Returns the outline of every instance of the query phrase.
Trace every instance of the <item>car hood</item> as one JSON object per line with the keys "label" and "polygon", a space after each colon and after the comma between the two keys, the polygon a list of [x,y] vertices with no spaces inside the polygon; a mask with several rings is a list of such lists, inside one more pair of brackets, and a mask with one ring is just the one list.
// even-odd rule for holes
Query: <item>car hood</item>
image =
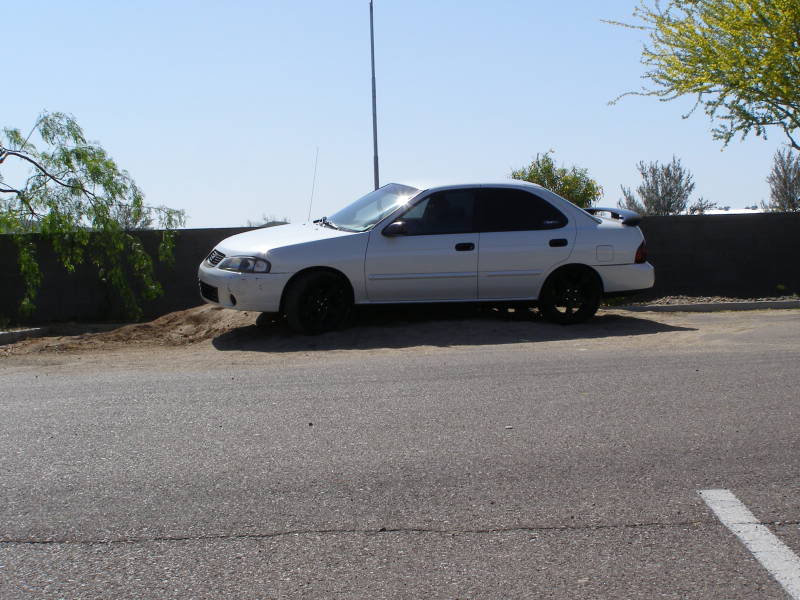
{"label": "car hood", "polygon": [[216,245],[216,249],[228,256],[241,255],[266,255],[271,249],[340,237],[353,236],[354,232],[338,230],[312,223],[305,223],[301,224],[289,224],[257,229],[238,234],[225,239]]}

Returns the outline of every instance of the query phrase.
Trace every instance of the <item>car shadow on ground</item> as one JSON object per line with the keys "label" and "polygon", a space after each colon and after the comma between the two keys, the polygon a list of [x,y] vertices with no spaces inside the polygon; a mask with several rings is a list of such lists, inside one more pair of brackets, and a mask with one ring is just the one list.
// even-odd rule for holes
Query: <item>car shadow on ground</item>
{"label": "car shadow on ground", "polygon": [[220,351],[288,352],[343,349],[395,349],[422,346],[440,347],[490,345],[644,335],[678,331],[691,331],[695,329],[669,325],[651,319],[602,312],[584,324],[565,326],[545,322],[534,309],[516,309],[475,307],[468,305],[435,305],[399,307],[371,307],[359,310],[350,328],[314,336],[306,336],[293,333],[283,321],[276,319],[263,324],[236,328],[214,338],[211,344]]}

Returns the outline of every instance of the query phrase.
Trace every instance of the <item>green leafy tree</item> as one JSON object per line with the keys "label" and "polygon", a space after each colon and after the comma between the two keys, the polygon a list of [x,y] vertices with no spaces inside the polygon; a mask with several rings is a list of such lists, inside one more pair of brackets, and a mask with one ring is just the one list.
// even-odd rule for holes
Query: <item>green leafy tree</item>
{"label": "green leafy tree", "polygon": [[[623,197],[618,203],[619,207],[635,211],[643,216],[661,216],[682,214],[686,212],[689,198],[695,186],[691,172],[684,168],[678,158],[674,157],[670,163],[662,164],[656,161],[648,163],[641,161],[637,164],[637,168],[642,178],[642,182],[636,189],[636,193],[621,185]],[[701,199],[705,206],[706,202]]]}
{"label": "green leafy tree", "polygon": [[763,209],[775,212],[795,212],[800,211],[800,155],[793,154],[789,149],[775,151],[772,170],[766,180],[770,187],[770,202],[761,204]]}
{"label": "green leafy tree", "polygon": [[752,134],[766,138],[767,128],[776,127],[783,131],[791,145],[798,150],[797,132],[800,128],[800,3],[796,0],[670,0],[666,2],[641,0],[633,13],[639,24],[611,23],[646,30],[649,35],[649,43],[643,46],[642,63],[648,69],[643,77],[653,85],[631,94],[653,96],[665,102],[683,96],[694,97],[715,124],[712,135],[727,145],[734,136]]}
{"label": "green leafy tree", "polygon": [[128,173],[120,168],[99,144],[87,141],[81,128],[71,115],[45,112],[41,115],[26,137],[17,129],[6,128],[0,136],[0,232],[13,235],[18,251],[18,264],[26,286],[20,307],[22,314],[31,313],[41,280],[34,241],[29,233],[39,233],[51,242],[60,260],[68,271],[87,260],[96,267],[99,277],[118,293],[129,316],[140,316],[140,299],[153,299],[163,290],[154,277],[153,260],[130,230],[157,223],[164,230],[159,247],[159,260],[169,262],[172,258],[175,228],[185,224],[184,212],[165,207],[144,205],[142,193]]}
{"label": "green leafy tree", "polygon": [[602,187],[593,179],[589,175],[587,169],[574,166],[569,168],[563,167],[556,167],[550,151],[543,154],[537,154],[533,161],[528,166],[512,171],[511,177],[518,180],[522,180],[541,185],[577,205],[583,208],[589,207],[599,200],[603,194]]}

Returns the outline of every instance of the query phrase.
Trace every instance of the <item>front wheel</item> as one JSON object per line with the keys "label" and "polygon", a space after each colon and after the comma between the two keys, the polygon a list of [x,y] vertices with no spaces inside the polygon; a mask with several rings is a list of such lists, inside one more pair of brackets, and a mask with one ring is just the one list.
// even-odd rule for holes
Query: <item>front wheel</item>
{"label": "front wheel", "polygon": [[285,311],[288,324],[295,332],[307,334],[317,334],[343,327],[348,321],[352,313],[353,303],[352,293],[344,280],[338,275],[328,272],[312,272],[300,276],[287,291],[285,301]]}
{"label": "front wheel", "polygon": [[552,322],[562,324],[575,324],[585,321],[593,316],[598,309],[602,293],[600,284],[595,273],[586,269],[567,269],[557,272],[550,276],[543,286],[538,303],[540,311],[545,319]]}

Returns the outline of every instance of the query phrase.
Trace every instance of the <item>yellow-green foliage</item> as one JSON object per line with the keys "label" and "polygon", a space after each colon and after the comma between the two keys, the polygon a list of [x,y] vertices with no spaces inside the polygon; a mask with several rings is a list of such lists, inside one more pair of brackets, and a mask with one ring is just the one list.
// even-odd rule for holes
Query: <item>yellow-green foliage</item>
{"label": "yellow-green foliage", "polygon": [[796,140],[800,124],[800,0],[674,0],[654,3],[643,0],[633,13],[641,25],[626,25],[649,31],[649,43],[643,48],[642,61],[648,68],[645,77],[654,85],[634,94],[652,95],[666,101],[685,95],[695,96],[697,102],[716,123],[713,136],[726,144],[737,134],[744,137],[750,133],[766,138],[767,127],[776,126],[784,132],[792,146],[800,150]]}

